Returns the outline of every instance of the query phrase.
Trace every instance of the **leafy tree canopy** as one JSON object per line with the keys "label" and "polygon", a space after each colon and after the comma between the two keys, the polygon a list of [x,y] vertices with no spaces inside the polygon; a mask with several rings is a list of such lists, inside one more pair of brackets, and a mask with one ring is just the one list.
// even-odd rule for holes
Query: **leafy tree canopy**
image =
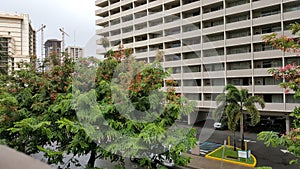
{"label": "leafy tree canopy", "polygon": [[[295,157],[300,157],[300,107],[298,106],[289,114],[293,119],[293,128],[289,129],[291,130],[280,136],[279,137],[279,133],[273,132],[262,132],[258,134],[258,139],[264,141],[267,146],[282,146],[286,147],[288,151],[295,155]],[[281,78],[285,81],[279,85],[286,89],[286,94],[290,90],[295,91],[294,98],[298,100],[300,99],[300,67],[294,63],[293,64],[289,64],[283,67],[277,68],[272,68],[267,71],[271,74],[277,79]],[[274,33],[269,35],[264,36],[263,39],[266,43],[270,44],[286,52],[295,52],[298,56],[300,47],[299,42],[296,38],[283,36],[278,37],[277,34]],[[293,35],[300,36],[300,25],[297,23],[291,25],[290,29]],[[298,158],[290,161],[290,163],[294,163],[298,162]]]}
{"label": "leafy tree canopy", "polygon": [[[76,165],[85,165],[80,163],[76,157],[90,154],[86,167],[95,168],[95,159],[108,159],[119,162],[120,166],[124,166],[124,157],[141,157],[140,163],[151,167],[151,160],[147,154],[155,150],[154,146],[171,145],[169,149],[158,149],[158,159],[172,158],[176,165],[186,165],[190,160],[180,155],[193,147],[196,143],[195,130],[182,128],[176,124],[176,120],[193,111],[193,103],[177,94],[173,86],[164,86],[164,79],[168,78],[169,73],[164,71],[159,62],[159,57],[153,64],[147,64],[143,62],[138,62],[130,55],[132,51],[120,49],[119,51],[108,51],[106,59],[102,61],[92,58],[80,59],[76,65],[70,58],[66,57],[63,63],[53,61],[47,72],[39,72],[29,65],[26,69],[14,72],[10,75],[1,75],[0,98],[0,140],[9,146],[28,154],[43,152],[49,164],[60,164],[61,167],[68,168],[72,163]],[[66,162],[66,155],[72,156]]]}

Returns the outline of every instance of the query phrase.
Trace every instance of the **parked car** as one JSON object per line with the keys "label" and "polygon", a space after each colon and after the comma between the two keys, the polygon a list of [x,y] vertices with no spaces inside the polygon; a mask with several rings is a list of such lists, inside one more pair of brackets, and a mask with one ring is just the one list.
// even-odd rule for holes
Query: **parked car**
{"label": "parked car", "polygon": [[223,130],[227,129],[227,125],[225,123],[219,122],[215,122],[213,125],[214,128],[216,129]]}

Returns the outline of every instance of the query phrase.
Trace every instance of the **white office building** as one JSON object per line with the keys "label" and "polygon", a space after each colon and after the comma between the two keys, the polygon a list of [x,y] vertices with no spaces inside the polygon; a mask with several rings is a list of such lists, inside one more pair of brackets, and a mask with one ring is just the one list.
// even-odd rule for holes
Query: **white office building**
{"label": "white office building", "polygon": [[[294,0],[168,0],[96,0],[96,14],[98,18],[95,23],[99,26],[97,34],[108,38],[110,42],[110,48],[117,50],[119,44],[123,44],[125,48],[132,48],[137,59],[153,62],[157,49],[164,51],[163,67],[168,68],[173,67],[172,78],[178,81],[179,85],[175,90],[188,98],[197,102],[197,112],[189,116],[187,120],[191,124],[197,119],[203,119],[215,106],[215,97],[222,92],[224,86],[229,83],[239,87],[248,89],[251,94],[262,96],[266,103],[266,107],[261,110],[262,115],[275,116],[281,116],[286,118],[286,127],[288,128],[289,121],[288,114],[300,103],[293,99],[293,94],[284,92],[278,85],[281,81],[277,81],[266,71],[272,67],[277,67],[292,63],[300,64],[300,57],[293,53],[285,53],[266,44],[262,41],[262,36],[275,31],[280,35],[292,35],[288,29],[290,24],[300,20],[300,0]],[[101,43],[100,38],[96,43]]]}
{"label": "white office building", "polygon": [[65,50],[65,51],[68,55],[69,57],[73,58],[73,59],[76,63],[80,57],[83,57],[83,48],[76,46],[68,46]]}
{"label": "white office building", "polygon": [[0,62],[0,68],[2,73],[8,73],[14,70],[17,70],[21,68],[19,63],[30,62],[30,57],[36,55],[36,33],[31,24],[28,14],[16,14],[0,13],[0,57],[1,55]]}

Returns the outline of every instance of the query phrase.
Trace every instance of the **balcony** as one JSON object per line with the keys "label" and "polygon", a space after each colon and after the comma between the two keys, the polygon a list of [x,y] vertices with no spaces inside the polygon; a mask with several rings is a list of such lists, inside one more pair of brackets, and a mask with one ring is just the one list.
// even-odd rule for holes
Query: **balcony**
{"label": "balcony", "polygon": [[253,75],[257,77],[262,76],[270,76],[269,72],[268,74],[268,69],[270,68],[257,68],[255,70],[254,68],[254,72]]}
{"label": "balcony", "polygon": [[214,41],[203,43],[203,50],[209,49],[213,49],[212,48],[214,49],[217,48],[224,47],[224,40],[220,40],[218,41]]}
{"label": "balcony", "polygon": [[201,58],[193,58],[195,59],[190,59],[184,60],[182,61],[183,65],[188,65],[201,64]]}
{"label": "balcony", "polygon": [[133,57],[134,55],[136,59],[143,58],[147,57],[148,56],[148,52],[146,50],[145,52],[133,53]]}
{"label": "balcony", "polygon": [[[174,20],[173,22],[164,23],[164,29],[174,28],[175,27],[180,25],[181,24],[181,20],[179,18],[178,20]],[[162,27],[161,28],[162,30]]]}
{"label": "balcony", "polygon": [[198,22],[201,21],[201,17],[199,14],[198,16],[194,16],[180,20],[182,21],[182,25],[186,25],[192,23]]}
{"label": "balcony", "polygon": [[159,12],[152,13],[150,14],[149,12],[148,19],[149,21],[152,20],[158,19],[164,17],[164,12],[163,11]]}
{"label": "balcony", "polygon": [[200,7],[201,5],[201,1],[196,1],[191,3],[190,3],[183,5],[182,5],[181,9],[183,10],[181,11],[186,11],[194,8],[195,7]]}
{"label": "balcony", "polygon": [[103,5],[108,1],[106,0],[96,0],[95,3],[95,5],[101,7],[102,6],[103,8]]}
{"label": "balcony", "polygon": [[273,110],[278,111],[285,111],[284,106],[284,104],[282,103],[265,103],[265,108],[261,110],[266,111],[275,111]]}
{"label": "balcony", "polygon": [[[271,15],[262,17],[256,18],[253,19],[253,26],[264,25],[268,24],[281,22],[281,15],[279,14],[274,14],[276,15]],[[260,2],[259,0],[258,2]]]}
{"label": "balcony", "polygon": [[224,0],[202,0],[202,6],[205,6],[219,2],[222,2]]}
{"label": "balcony", "polygon": [[245,20],[241,21],[232,23],[229,23],[225,25],[226,29],[226,31],[241,29],[250,27],[251,23],[251,21],[249,20]]}
{"label": "balcony", "polygon": [[173,15],[179,12],[180,10],[181,12],[180,6],[167,10],[164,11],[164,16]]}
{"label": "balcony", "polygon": [[185,93],[196,93],[199,92],[197,93],[201,95],[200,91],[201,93],[201,87],[195,86],[183,86],[185,87],[180,87],[182,88],[182,92]]}
{"label": "balcony", "polygon": [[299,103],[286,103],[286,111],[289,112],[293,111],[295,108],[296,107],[300,106],[299,105]]}
{"label": "balcony", "polygon": [[283,17],[284,21],[290,20],[294,20],[299,19],[300,14],[300,10],[296,10],[298,11],[292,11],[283,13]]}
{"label": "balcony", "polygon": [[283,56],[283,52],[278,49],[279,50],[270,50],[266,51],[254,52],[254,59],[270,59],[272,57],[273,59],[276,55],[276,57],[281,57]]}
{"label": "balcony", "polygon": [[201,77],[201,72],[193,72],[189,73],[183,73],[182,76],[183,77],[186,79],[196,79]]}
{"label": "balcony", "polygon": [[252,8],[253,10],[256,9],[262,8],[270,6],[270,4],[274,5],[282,3],[281,2],[281,0],[267,0],[269,1],[264,0],[260,0],[258,1],[252,2]]}
{"label": "balcony", "polygon": [[245,36],[247,37],[241,37],[229,39],[226,40],[226,45],[229,46],[241,45],[245,44],[249,44],[251,41],[251,37],[249,36]]}
{"label": "balcony", "polygon": [[218,56],[204,57],[203,58],[203,64],[205,64],[218,63],[225,62],[225,58],[224,55],[220,55]]}
{"label": "balcony", "polygon": [[239,53],[237,54],[233,54],[227,55],[227,61],[229,61],[234,62],[234,61],[238,62],[246,60],[250,60],[252,59],[251,54],[252,53]]}
{"label": "balcony", "polygon": [[208,79],[213,78],[225,78],[226,76],[225,75],[225,71],[206,71],[208,72],[203,72],[203,78],[210,78]]}
{"label": "balcony", "polygon": [[253,75],[252,74],[252,69],[241,69],[237,70],[227,70],[227,77],[235,77],[239,78],[245,76],[245,77]]}
{"label": "balcony", "polygon": [[203,20],[209,20],[223,16],[224,12],[223,8],[222,10],[219,10],[203,14]]}
{"label": "balcony", "polygon": [[165,61],[164,64],[165,67],[179,67],[183,64],[182,63],[179,59],[179,61]]}
{"label": "balcony", "polygon": [[221,25],[205,28],[204,28],[202,33],[204,34],[202,35],[212,34],[220,32],[223,32],[224,30],[224,25],[222,24]]}
{"label": "balcony", "polygon": [[182,37],[187,38],[191,38],[197,36],[195,35],[200,36],[201,36],[201,30],[199,29],[198,29],[191,31],[187,32],[183,32],[182,35]]}
{"label": "balcony", "polygon": [[245,11],[249,11],[250,7],[250,3],[246,3],[246,4],[239,5],[224,9],[227,11],[225,11],[226,15],[230,15],[243,12]]}
{"label": "balcony", "polygon": [[224,86],[203,86],[203,93],[222,93],[223,91]]}
{"label": "balcony", "polygon": [[158,38],[149,39],[149,44],[156,44],[160,43],[164,41],[164,37],[156,37]]}
{"label": "balcony", "polygon": [[[109,15],[103,15],[103,13],[107,12],[109,10],[108,7],[107,5],[107,7],[98,9],[95,11],[95,15],[98,16],[102,17],[100,16],[104,17],[107,17]],[[102,15],[101,16],[101,14],[102,14]]]}
{"label": "balcony", "polygon": [[257,93],[270,93],[270,94],[274,93],[278,93],[282,94],[283,93],[283,89],[280,87],[278,86],[280,85],[254,85],[254,92]]}

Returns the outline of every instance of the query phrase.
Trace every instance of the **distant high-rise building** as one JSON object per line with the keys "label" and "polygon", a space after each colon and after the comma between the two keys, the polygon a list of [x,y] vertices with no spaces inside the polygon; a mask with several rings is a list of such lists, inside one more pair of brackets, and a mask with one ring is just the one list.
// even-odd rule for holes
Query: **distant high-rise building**
{"label": "distant high-rise building", "polygon": [[4,73],[8,73],[14,70],[17,70],[21,68],[20,63],[30,62],[30,57],[36,55],[36,33],[31,24],[28,14],[18,14],[0,13],[0,72]]}
{"label": "distant high-rise building", "polygon": [[[119,44],[123,44],[125,48],[132,48],[137,60],[143,60],[151,63],[155,58],[157,48],[164,52],[163,63],[164,69],[173,68],[172,78],[178,82],[177,92],[197,102],[197,112],[188,116],[187,121],[191,123],[196,120],[205,119],[207,115],[216,105],[215,99],[217,95],[223,92],[223,87],[227,84],[232,84],[240,88],[247,88],[251,95],[261,96],[266,101],[266,107],[260,110],[262,115],[271,116],[281,116],[286,118],[286,129],[290,128],[288,115],[295,107],[299,105],[299,101],[293,99],[293,94],[284,92],[278,85],[281,81],[275,79],[267,72],[268,68],[283,66],[290,63],[300,64],[300,57],[293,53],[283,52],[262,41],[262,36],[274,32],[283,35],[292,36],[288,29],[291,23],[300,22],[300,0],[174,0],[96,0],[96,15],[100,17],[95,23],[101,27],[97,30],[97,34],[108,39],[108,48],[118,50]],[[96,43],[101,44],[100,38]]]}
{"label": "distant high-rise building", "polygon": [[49,59],[49,58],[52,54],[56,54],[59,58],[60,57],[62,49],[61,51],[61,40],[53,39],[48,39],[45,43],[45,59]]}
{"label": "distant high-rise building", "polygon": [[83,48],[76,46],[68,46],[65,50],[65,51],[69,56],[69,57],[73,58],[73,59],[76,63],[80,57],[83,57]]}

